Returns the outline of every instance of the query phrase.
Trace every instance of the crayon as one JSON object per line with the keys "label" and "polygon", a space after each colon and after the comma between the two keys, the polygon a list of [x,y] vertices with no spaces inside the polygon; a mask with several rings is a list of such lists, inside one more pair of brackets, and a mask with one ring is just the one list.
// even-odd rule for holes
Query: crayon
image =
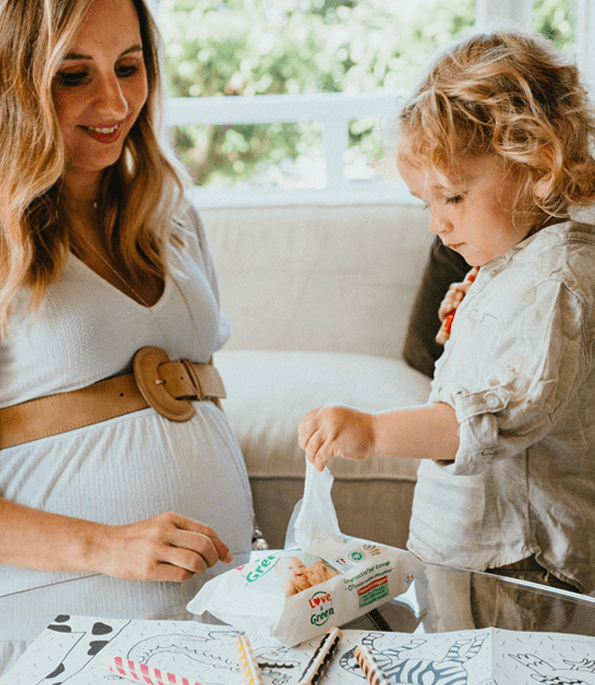
{"label": "crayon", "polygon": [[102,663],[108,670],[121,676],[128,680],[147,685],[202,685],[193,679],[192,679],[143,664],[128,660],[118,656],[106,656]]}
{"label": "crayon", "polygon": [[370,649],[363,645],[356,647],[354,651],[355,656],[367,680],[370,685],[391,685],[388,679],[381,668]]}
{"label": "crayon", "polygon": [[338,650],[342,635],[342,631],[338,628],[331,628],[323,637],[321,641],[305,669],[297,685],[315,685],[320,682],[332,659]]}
{"label": "crayon", "polygon": [[[435,339],[437,343],[444,345],[450,337],[451,330],[455,315],[457,309],[452,309],[445,317]],[[475,267],[469,271],[464,280],[466,282],[472,283],[476,279],[479,268]]]}
{"label": "crayon", "polygon": [[249,639],[244,635],[238,635],[234,642],[243,678],[246,685],[263,685],[261,673],[253,653]]}

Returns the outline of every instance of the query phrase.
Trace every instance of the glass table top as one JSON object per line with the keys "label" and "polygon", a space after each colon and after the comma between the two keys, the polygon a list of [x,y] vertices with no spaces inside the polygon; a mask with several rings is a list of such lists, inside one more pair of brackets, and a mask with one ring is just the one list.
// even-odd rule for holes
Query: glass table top
{"label": "glass table top", "polygon": [[[343,626],[343,628],[411,633],[434,633],[493,627],[509,630],[542,631],[595,636],[595,598],[495,575],[426,564],[422,572],[417,573],[407,592],[363,616]],[[33,641],[58,615],[74,615],[83,614],[74,598],[85,594],[85,587],[91,589],[94,576],[85,576],[77,579],[6,595],[0,595],[0,612],[4,634],[11,640]],[[115,619],[101,611],[102,596],[95,596],[93,616]],[[110,578],[104,578],[104,587],[109,588]],[[73,592],[73,584],[77,584],[77,592]]]}
{"label": "glass table top", "polygon": [[[455,568],[425,564],[423,572],[417,574],[408,591],[372,613],[372,619],[367,615],[360,619],[369,628],[402,632],[442,632],[492,626],[512,630],[540,630],[552,632],[571,632],[595,636],[595,598],[489,573],[472,572]],[[12,618],[26,619],[30,629],[40,632],[58,613],[80,614],[73,597],[81,595],[87,584],[90,588],[94,574],[9,594],[0,594],[0,616],[4,619]],[[102,596],[95,596],[95,616],[101,615]],[[110,582],[119,583],[123,581],[103,577],[103,587],[109,589]],[[374,625],[373,620],[379,621],[380,625]],[[75,583],[77,592],[72,592]]]}

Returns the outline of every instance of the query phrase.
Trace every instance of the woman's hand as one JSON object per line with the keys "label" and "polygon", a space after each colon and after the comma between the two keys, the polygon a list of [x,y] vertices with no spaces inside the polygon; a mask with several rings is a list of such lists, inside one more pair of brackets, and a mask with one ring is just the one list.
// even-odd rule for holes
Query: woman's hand
{"label": "woman's hand", "polygon": [[346,407],[338,406],[316,408],[304,416],[298,427],[299,446],[304,450],[309,461],[313,463],[318,471],[322,471],[327,462],[334,456],[338,456],[349,459],[358,460],[374,454],[375,438],[375,416]]}
{"label": "woman's hand", "polygon": [[0,525],[0,563],[42,570],[94,572],[120,578],[147,581],[182,581],[196,574],[201,574],[220,560],[228,564],[233,560],[227,546],[209,526],[180,515],[169,512],[142,521],[124,525],[108,525],[34,509],[0,498],[0,520],[11,524]]}
{"label": "woman's hand", "polygon": [[98,537],[93,537],[89,551],[88,565],[90,569],[113,577],[145,581],[183,581],[195,574],[201,574],[220,560],[228,564],[233,560],[228,548],[211,527],[177,514],[170,512],[132,524],[117,526],[99,525]]}

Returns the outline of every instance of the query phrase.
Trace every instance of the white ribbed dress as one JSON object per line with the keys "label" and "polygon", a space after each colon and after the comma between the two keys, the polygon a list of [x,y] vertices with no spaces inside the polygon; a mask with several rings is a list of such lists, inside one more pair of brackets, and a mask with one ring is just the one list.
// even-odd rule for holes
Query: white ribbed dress
{"label": "white ribbed dress", "polygon": [[[253,517],[249,482],[239,447],[224,414],[210,401],[196,402],[196,415],[188,422],[173,423],[150,409],[0,451],[0,496],[31,507],[108,524],[123,524],[174,511],[212,526],[232,550],[235,565],[243,562],[249,552]],[[32,314],[24,291],[13,304],[7,339],[0,344],[0,406],[4,407],[38,397],[75,389],[130,370],[134,353],[143,346],[163,347],[172,358],[185,358],[205,363],[230,335],[228,316],[220,312],[215,275],[204,231],[197,214],[190,209],[186,247],[170,246],[170,270],[162,296],[151,312],[120,292],[71,254],[58,283],[50,287],[38,314]],[[230,568],[220,563],[206,575],[181,583],[146,583],[97,577],[54,585],[77,574],[43,572],[0,565],[0,596],[26,589],[55,584],[32,595],[25,593],[0,601],[0,617],[12,616],[9,622],[0,619],[0,673],[39,631],[39,623],[26,618],[53,611],[111,617],[150,618],[188,618],[184,607],[211,574]]]}

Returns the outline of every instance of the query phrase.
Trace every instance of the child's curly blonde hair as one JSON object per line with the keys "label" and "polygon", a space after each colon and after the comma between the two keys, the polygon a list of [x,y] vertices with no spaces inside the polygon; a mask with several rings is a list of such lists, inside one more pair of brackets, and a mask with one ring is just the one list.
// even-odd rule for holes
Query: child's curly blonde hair
{"label": "child's curly blonde hair", "polygon": [[516,202],[535,215],[536,229],[552,217],[566,217],[570,209],[587,206],[595,202],[595,163],[593,145],[595,138],[595,116],[586,89],[581,83],[577,67],[571,63],[545,37],[506,30],[475,35],[455,44],[437,57],[420,80],[401,110],[398,119],[397,157],[400,164],[443,174],[463,156],[497,155],[524,180]]}

